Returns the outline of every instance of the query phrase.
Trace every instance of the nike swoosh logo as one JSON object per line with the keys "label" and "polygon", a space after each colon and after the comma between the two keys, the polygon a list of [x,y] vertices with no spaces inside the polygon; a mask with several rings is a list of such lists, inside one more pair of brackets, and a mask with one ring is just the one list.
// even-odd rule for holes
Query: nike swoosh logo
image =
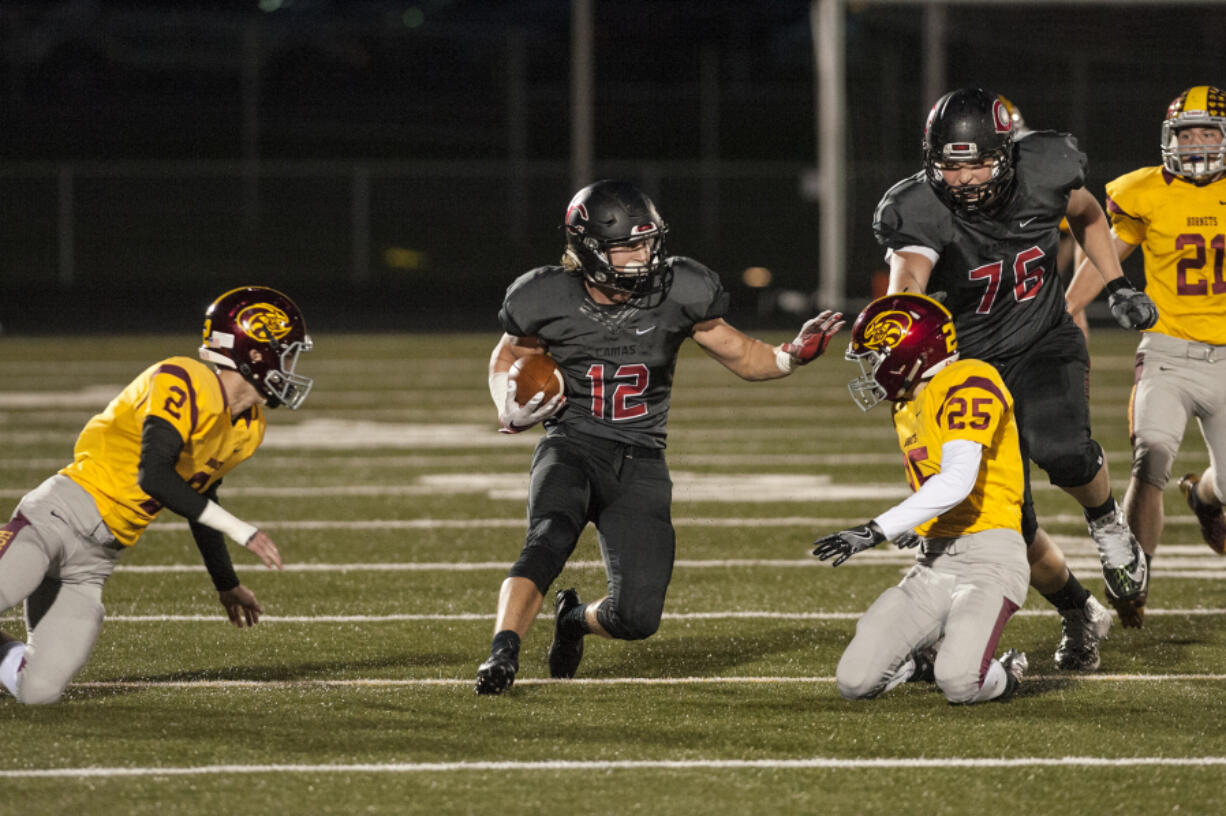
{"label": "nike swoosh logo", "polygon": [[1025,228],[1038,217],[1031,217],[1031,218],[1024,220],[1019,223],[1020,228]]}
{"label": "nike swoosh logo", "polygon": [[636,335],[643,335],[653,331],[656,327],[654,324],[653,326],[643,329],[636,328],[635,331]]}

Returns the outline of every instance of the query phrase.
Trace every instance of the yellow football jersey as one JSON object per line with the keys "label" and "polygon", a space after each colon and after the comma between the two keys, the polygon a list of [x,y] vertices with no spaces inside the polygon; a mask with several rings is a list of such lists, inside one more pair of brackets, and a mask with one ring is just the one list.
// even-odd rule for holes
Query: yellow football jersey
{"label": "yellow football jersey", "polygon": [[995,368],[984,361],[967,359],[956,361],[937,373],[914,401],[895,403],[893,418],[905,462],[907,477],[913,491],[941,470],[942,445],[952,439],[966,439],[982,445],[979,473],[972,491],[962,502],[916,530],[921,536],[942,538],[956,537],[988,529],[1008,529],[1020,532],[1024,479],[1012,396]]}
{"label": "yellow football jersey", "polygon": [[1226,179],[1199,187],[1156,166],[1141,168],[1107,183],[1107,207],[1115,234],[1127,243],[1143,245],[1146,280],[1145,291],[1158,307],[1159,319],[1151,331],[1191,341],[1220,345],[1226,341]]}
{"label": "yellow football jersey", "polygon": [[238,464],[251,456],[262,442],[267,421],[259,404],[236,422],[232,422],[228,401],[215,372],[202,362],[186,357],[172,357],[151,366],[135,379],[102,412],[91,419],[79,435],[74,450],[74,461],[60,472],[79,484],[93,496],[104,521],[121,545],[132,546],[162,508],[137,485],[143,422],[148,415],[164,419],[177,429],[184,442],[175,470],[191,487],[202,494]]}

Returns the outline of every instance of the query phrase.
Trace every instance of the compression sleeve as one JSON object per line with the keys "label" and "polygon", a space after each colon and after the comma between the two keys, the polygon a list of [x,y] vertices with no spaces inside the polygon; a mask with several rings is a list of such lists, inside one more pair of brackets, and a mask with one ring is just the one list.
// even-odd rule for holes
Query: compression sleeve
{"label": "compression sleeve", "polygon": [[190,520],[197,519],[203,511],[208,500],[191,488],[175,469],[184,442],[177,429],[167,421],[155,416],[148,416],[142,425],[141,451],[138,472],[138,484],[141,489],[164,507]]}
{"label": "compression sleeve", "polygon": [[926,481],[921,487],[905,500],[874,519],[889,540],[898,535],[936,517],[957,505],[969,495],[975,484],[982,455],[981,444],[965,439],[951,439],[941,446],[941,470]]}
{"label": "compression sleeve", "polygon": [[[189,527],[206,568],[217,591],[222,592],[235,588],[239,584],[223,534],[219,531],[193,520],[189,522]],[[219,482],[210,488],[203,498],[207,501],[216,502]]]}

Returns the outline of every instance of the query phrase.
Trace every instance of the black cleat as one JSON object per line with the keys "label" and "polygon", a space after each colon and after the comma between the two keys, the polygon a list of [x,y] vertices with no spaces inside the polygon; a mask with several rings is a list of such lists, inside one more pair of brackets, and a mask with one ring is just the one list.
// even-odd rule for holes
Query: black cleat
{"label": "black cleat", "polygon": [[562,630],[562,622],[565,614],[581,604],[577,591],[573,588],[557,591],[555,601],[556,616],[555,621],[555,637],[548,650],[548,662],[551,678],[573,678],[578,668],[583,654],[583,634],[576,637],[567,637]]}
{"label": "black cleat", "polygon": [[510,689],[513,684],[518,668],[518,659],[509,649],[502,649],[488,657],[479,667],[475,687],[476,693],[480,695],[493,695],[500,694]]}

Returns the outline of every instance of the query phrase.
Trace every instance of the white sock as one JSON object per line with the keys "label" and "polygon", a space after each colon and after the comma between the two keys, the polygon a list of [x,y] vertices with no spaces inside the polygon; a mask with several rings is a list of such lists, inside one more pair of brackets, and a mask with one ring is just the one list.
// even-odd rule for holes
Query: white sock
{"label": "white sock", "polygon": [[26,644],[21,642],[14,642],[7,645],[0,662],[0,683],[15,697],[17,693],[17,675],[26,651]]}
{"label": "white sock", "polygon": [[976,703],[990,700],[1003,694],[1007,686],[1007,673],[1003,666],[998,659],[993,658],[985,678],[983,685],[970,703]]}

